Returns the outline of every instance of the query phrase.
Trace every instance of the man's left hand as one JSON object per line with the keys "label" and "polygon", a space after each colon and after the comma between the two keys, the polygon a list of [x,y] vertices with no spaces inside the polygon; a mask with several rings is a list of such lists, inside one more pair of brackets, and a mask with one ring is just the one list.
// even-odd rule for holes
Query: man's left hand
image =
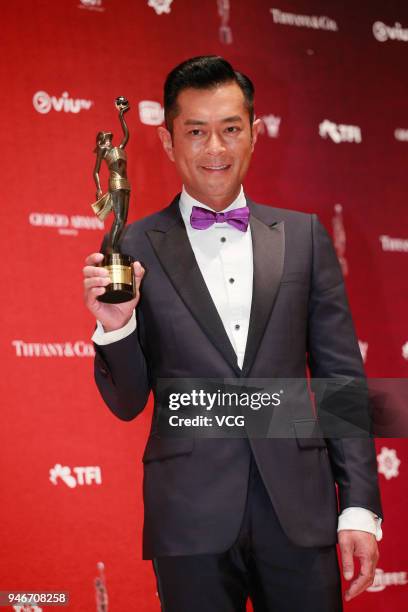
{"label": "man's left hand", "polygon": [[[364,591],[374,583],[375,571],[379,556],[378,546],[374,535],[363,531],[346,529],[338,531],[338,538],[344,579],[352,581],[345,593],[345,601],[349,601]],[[352,580],[355,574],[354,561],[353,556],[358,557],[360,564],[360,572],[356,578]]]}

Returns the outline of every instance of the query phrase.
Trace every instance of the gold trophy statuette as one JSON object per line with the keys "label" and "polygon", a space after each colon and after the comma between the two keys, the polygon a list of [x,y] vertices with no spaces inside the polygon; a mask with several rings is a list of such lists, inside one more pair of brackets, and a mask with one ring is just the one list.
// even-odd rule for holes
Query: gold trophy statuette
{"label": "gold trophy statuette", "polygon": [[[102,302],[119,303],[128,301],[134,298],[136,294],[136,288],[132,265],[135,259],[120,252],[120,241],[127,220],[130,195],[130,184],[127,178],[127,156],[124,149],[129,139],[129,131],[123,115],[130,109],[128,100],[123,97],[117,97],[115,102],[124,136],[120,146],[112,146],[113,132],[98,132],[96,139],[96,160],[93,174],[97,190],[96,195],[97,200],[91,207],[100,220],[104,220],[113,209],[114,215],[114,220],[112,224],[104,254],[104,258],[100,265],[109,271],[111,282],[106,288],[105,293],[97,298]],[[108,191],[102,195],[99,173],[101,168],[102,160],[106,161],[109,173]]]}

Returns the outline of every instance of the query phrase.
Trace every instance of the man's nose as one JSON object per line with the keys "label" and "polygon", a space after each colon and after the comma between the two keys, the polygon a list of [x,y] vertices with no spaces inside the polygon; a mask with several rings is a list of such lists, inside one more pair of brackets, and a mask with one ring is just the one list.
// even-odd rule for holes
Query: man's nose
{"label": "man's nose", "polygon": [[211,155],[217,155],[225,151],[225,146],[221,137],[216,133],[212,133],[209,137],[206,148],[206,152]]}

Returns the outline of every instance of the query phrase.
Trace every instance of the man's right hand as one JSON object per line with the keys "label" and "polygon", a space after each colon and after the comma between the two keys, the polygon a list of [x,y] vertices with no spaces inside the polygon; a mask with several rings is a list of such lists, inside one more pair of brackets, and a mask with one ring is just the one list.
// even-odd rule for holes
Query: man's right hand
{"label": "man's right hand", "polygon": [[93,253],[87,257],[85,261],[86,265],[83,269],[84,281],[84,300],[86,305],[95,318],[99,320],[107,333],[121,328],[130,320],[132,313],[138,302],[140,297],[140,284],[144,275],[145,271],[138,260],[132,264],[136,282],[136,298],[127,302],[116,304],[112,304],[100,302],[97,298],[105,292],[105,288],[110,282],[109,273],[105,268],[98,266],[104,258],[103,253]]}

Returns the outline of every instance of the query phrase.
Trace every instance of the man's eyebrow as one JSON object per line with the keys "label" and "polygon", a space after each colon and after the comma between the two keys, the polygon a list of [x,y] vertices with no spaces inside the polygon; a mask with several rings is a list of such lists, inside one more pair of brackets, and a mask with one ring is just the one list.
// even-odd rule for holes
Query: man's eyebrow
{"label": "man's eyebrow", "polygon": [[242,117],[238,115],[234,115],[236,116],[231,116],[226,118],[222,120],[223,123],[238,122],[242,122]]}
{"label": "man's eyebrow", "polygon": [[201,120],[195,119],[187,119],[184,123],[184,125],[205,125],[208,123],[206,122]]}
{"label": "man's eyebrow", "polygon": [[[242,122],[242,117],[238,115],[233,116],[227,117],[221,120],[221,123]],[[207,125],[207,122],[197,119],[187,119],[184,123],[184,125]]]}

